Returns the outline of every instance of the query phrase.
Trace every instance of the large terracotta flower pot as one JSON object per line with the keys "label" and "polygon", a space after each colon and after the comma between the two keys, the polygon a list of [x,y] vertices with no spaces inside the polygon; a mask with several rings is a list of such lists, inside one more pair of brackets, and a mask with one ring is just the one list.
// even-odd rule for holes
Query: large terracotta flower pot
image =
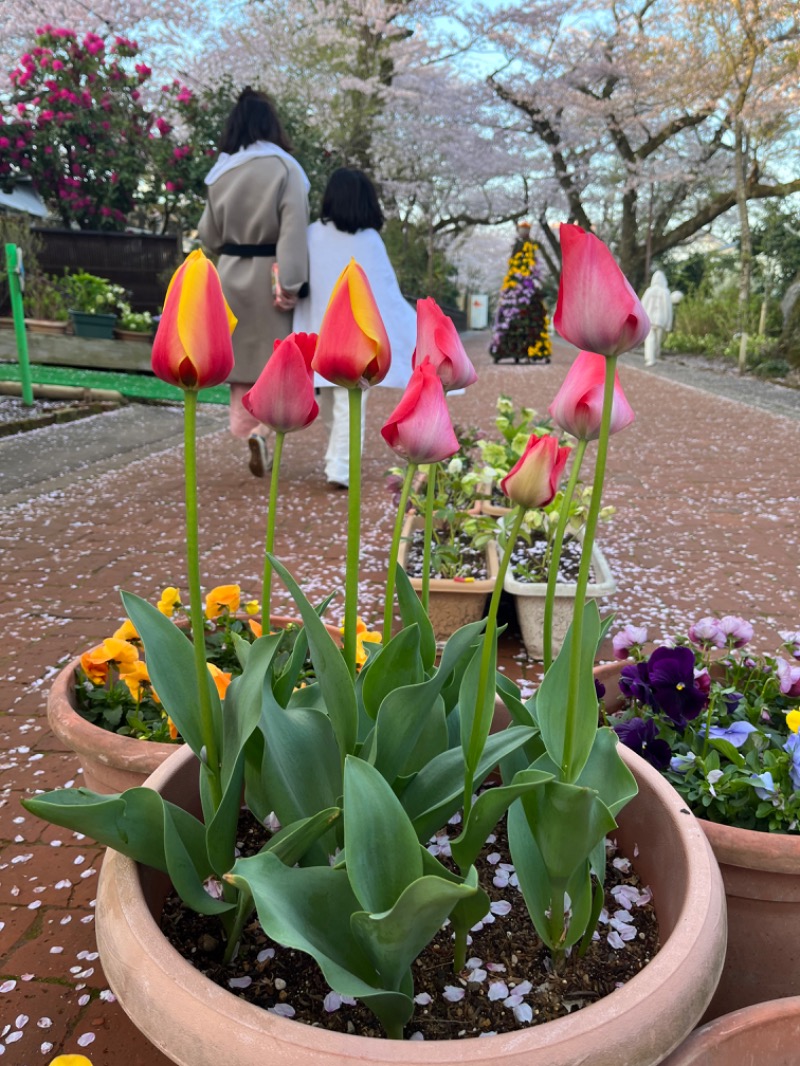
{"label": "large terracotta flower pot", "polygon": [[[663,778],[630,752],[624,756],[638,778],[639,794],[621,813],[618,840],[622,851],[631,857],[642,881],[651,887],[660,928],[662,948],[646,968],[606,998],[556,1021],[506,1034],[466,1040],[420,1042],[383,1040],[336,1033],[276,1016],[242,1000],[209,981],[177,953],[160,932],[158,919],[168,887],[165,877],[109,850],[104,860],[97,899],[97,938],[106,977],[124,1010],[147,1038],[179,1066],[335,1066],[406,1064],[417,1066],[566,1066],[655,1066],[690,1032],[710,1000],[721,969],[725,944],[725,913],[721,878],[701,829]],[[147,782],[168,798],[198,810],[197,773],[192,753],[185,748],[172,756]]]}
{"label": "large terracotta flower pot", "polygon": [[[177,749],[175,744],[145,741],[108,731],[87,721],[76,711],[75,688],[76,671],[80,664],[80,658],[75,658],[58,672],[48,694],[47,703],[47,718],[51,730],[62,743],[80,757],[85,787],[102,794],[113,794],[144,785],[147,778]],[[298,624],[298,620],[272,615],[272,623],[278,627],[285,626],[290,622]],[[325,626],[335,639],[341,640],[340,632],[335,626]]]}
{"label": "large terracotta flower pot", "polygon": [[663,1066],[797,1066],[800,1055],[800,997],[792,997],[756,1004],[723,1016],[697,1030],[664,1062]]}
{"label": "large terracotta flower pot", "polygon": [[[700,820],[700,825],[709,841],[720,868],[725,887],[728,918],[728,944],[725,966],[716,993],[704,1017],[706,1021],[750,1005],[784,997],[800,996],[800,836],[746,830]],[[607,686],[606,707],[620,694],[617,685],[622,663],[597,668],[594,675]]]}
{"label": "large terracotta flower pot", "polygon": [[[432,577],[430,581],[428,614],[437,640],[442,645],[459,628],[484,617],[487,598],[493,591],[499,568],[496,544],[492,541],[487,544],[485,551],[488,578],[477,580],[449,579]],[[405,570],[410,539],[414,531],[424,528],[424,518],[409,513],[404,524],[398,558],[399,563]],[[420,593],[422,586],[421,578],[411,577],[410,581],[413,588]]]}

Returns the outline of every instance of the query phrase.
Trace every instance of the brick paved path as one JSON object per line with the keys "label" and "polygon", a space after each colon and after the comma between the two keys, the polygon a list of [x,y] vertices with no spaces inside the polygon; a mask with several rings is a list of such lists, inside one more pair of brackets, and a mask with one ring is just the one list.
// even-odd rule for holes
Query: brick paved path
{"label": "brick paved path", "polygon": [[[139,414],[144,425],[153,411],[131,408],[93,420],[34,431],[13,442],[0,442],[0,470],[9,475],[31,469],[31,489],[17,476],[0,505],[0,601],[2,701],[0,711],[0,1040],[3,1063],[24,1066],[47,1062],[58,1052],[85,1052],[96,1066],[159,1066],[167,1061],[138,1035],[117,1004],[103,999],[107,986],[95,950],[92,910],[101,855],[92,842],[43,824],[23,811],[18,799],[30,790],[56,787],[82,780],[76,758],[60,749],[44,720],[44,696],[55,665],[107,636],[121,613],[116,590],[124,587],[152,599],[166,583],[185,589],[181,540],[181,471],[176,413],[162,412],[159,434],[147,428],[132,452],[123,431]],[[612,442],[606,502],[615,504],[618,513],[602,531],[602,542],[620,585],[612,606],[621,620],[646,623],[655,638],[705,613],[742,613],[756,623],[757,639],[764,650],[773,650],[777,628],[800,627],[800,537],[797,464],[800,451],[800,395],[782,393],[787,415],[776,415],[643,371],[634,356],[622,370],[623,384],[639,420]],[[220,413],[210,412],[199,447],[204,584],[239,582],[248,595],[259,595],[266,484],[248,474],[241,443],[227,438]],[[346,496],[327,491],[321,472],[322,430],[317,426],[286,441],[283,488],[294,496],[283,505],[276,552],[316,595],[342,582]],[[487,334],[472,334],[467,342],[480,372],[480,383],[452,401],[455,420],[491,429],[498,392],[544,412],[566,371],[572,350],[558,342],[551,367],[493,366],[486,355]],[[382,476],[392,458],[376,434],[398,393],[378,389],[370,398],[364,476],[365,516],[361,610],[372,621],[379,622],[381,585],[393,514]],[[503,663],[509,675],[524,682],[536,676],[513,634],[505,639]]]}

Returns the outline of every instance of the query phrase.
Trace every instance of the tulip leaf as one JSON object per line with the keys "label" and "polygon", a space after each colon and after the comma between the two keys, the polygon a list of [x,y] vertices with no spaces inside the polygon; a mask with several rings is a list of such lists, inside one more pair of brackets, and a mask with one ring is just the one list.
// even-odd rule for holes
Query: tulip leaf
{"label": "tulip leaf", "polygon": [[451,842],[451,851],[453,858],[462,872],[471,868],[483,848],[487,837],[493,830],[511,803],[519,797],[553,779],[553,775],[536,770],[523,770],[515,776],[510,784],[489,789],[479,795],[471,809],[461,834]]}
{"label": "tulip leaf", "polygon": [[[282,673],[274,680],[273,689],[277,701],[283,706],[287,705],[296,686],[300,675],[304,668],[308,649],[308,639],[305,630],[302,626],[296,634],[291,656]],[[321,619],[334,596],[332,592],[315,609],[317,614]]]}
{"label": "tulip leaf", "polygon": [[407,886],[391,908],[382,914],[370,914],[362,911],[351,914],[350,923],[353,933],[380,976],[382,984],[391,989],[399,989],[403,980],[410,972],[410,965],[437,933],[458,902],[476,894],[476,888],[465,884],[456,884],[446,879],[434,876],[421,876]]}
{"label": "tulip leaf", "polygon": [[397,792],[399,779],[411,778],[423,767],[439,754],[448,749],[450,745],[449,740],[448,725],[442,698],[438,697],[433,707],[423,722],[422,729],[398,777],[391,783]]}
{"label": "tulip leaf", "polygon": [[[208,915],[221,914],[234,909],[235,903],[214,898],[204,889],[204,882],[208,873],[205,849],[194,854],[190,851],[170,810],[165,806],[163,814],[163,839],[167,870],[172,884],[182,901],[198,913]],[[233,859],[231,848],[231,864]]]}
{"label": "tulip leaf", "polygon": [[[342,773],[337,746],[330,720],[324,713],[312,708],[302,707],[280,708],[267,685],[263,695],[264,700],[261,728],[264,740],[259,789],[261,813],[274,811],[282,824],[286,825],[337,805],[343,789]],[[314,849],[315,861],[327,861],[321,849]],[[335,850],[331,840],[327,851]]]}
{"label": "tulip leaf", "polygon": [[274,855],[267,852],[238,861],[225,880],[252,893],[262,927],[269,937],[291,949],[302,951],[315,959],[330,987],[341,995],[360,999],[375,1013],[390,1035],[401,1036],[402,1027],[413,1013],[413,985],[408,979],[399,992],[381,987],[379,977],[364,950],[352,934],[348,918],[361,909],[349,883],[346,870],[326,867],[287,867]]}
{"label": "tulip leaf", "polygon": [[235,848],[239,816],[241,811],[245,755],[243,749],[239,755],[233,770],[226,782],[221,800],[213,816],[207,823],[206,839],[208,858],[215,873],[220,876],[230,869],[235,859]]}
{"label": "tulip leaf", "polygon": [[[459,698],[459,707],[461,719],[461,742],[467,769],[474,773],[490,732],[494,713],[495,697],[494,681],[496,676],[497,642],[496,632],[491,643],[488,663],[484,662],[484,645],[476,648],[462,680]],[[483,692],[479,693],[481,671],[487,671]]]}
{"label": "tulip leaf", "polygon": [[[464,759],[461,747],[449,749],[435,758],[417,774],[404,791],[401,797],[402,804],[414,824],[418,839],[425,842],[460,808],[463,800],[464,778]],[[497,765],[499,760],[535,735],[535,730],[522,727],[514,727],[489,737],[475,773],[475,787],[479,786],[488,775]]]}
{"label": "tulip leaf", "polygon": [[397,688],[397,679],[402,677],[404,685],[412,685],[420,683],[423,679],[423,673],[420,655],[420,631],[418,625],[411,625],[401,631],[382,648],[368,666],[362,669],[363,680],[362,689],[363,705],[368,716],[374,721],[377,717],[379,709],[385,697]]}
{"label": "tulip leaf", "polygon": [[377,769],[362,760],[349,756],[346,761],[344,779],[344,820],[348,875],[354,892],[363,909],[370,912],[381,912],[390,910],[407,886],[423,875],[419,842],[409,819],[387,781]]}
{"label": "tulip leaf", "polygon": [[[174,722],[180,734],[198,757],[204,745],[200,724],[198,687],[192,643],[185,633],[153,605],[132,593],[122,592],[121,597],[127,614],[143,641],[149,676],[165,711]],[[219,722],[220,710],[219,697],[209,673],[208,683],[215,715],[215,721]]]}
{"label": "tulip leaf", "polygon": [[406,628],[412,625],[417,625],[420,633],[420,650],[424,669],[426,673],[433,669],[436,657],[436,640],[432,624],[419,598],[403,568],[398,565],[396,571],[395,588],[403,626]]}
{"label": "tulip leaf", "polygon": [[565,942],[562,916],[565,894],[571,890],[576,892],[576,916],[587,921],[591,910],[591,887],[589,881],[589,858],[594,848],[616,825],[615,819],[593,790],[552,780],[514,803],[509,810],[507,822],[511,854],[530,916],[539,934],[551,950],[559,951],[582,936],[585,930],[575,920]]}
{"label": "tulip leaf", "polygon": [[223,717],[222,782],[224,788],[238,762],[239,756],[249,738],[258,726],[262,710],[262,692],[281,639],[279,634],[260,637],[250,645],[247,663],[241,675],[231,681],[226,693],[225,710]]}
{"label": "tulip leaf", "polygon": [[499,670],[496,675],[496,690],[509,713],[514,724],[526,726],[533,726],[537,725],[534,717],[529,709],[521,700],[519,687]]}
{"label": "tulip leaf", "polygon": [[261,850],[273,853],[286,865],[291,867],[300,862],[314,843],[331,828],[341,816],[341,808],[330,807],[310,817],[299,820],[278,830]]}
{"label": "tulip leaf", "polygon": [[290,592],[303,620],[318,683],[324,698],[326,710],[331,722],[338,744],[342,764],[346,755],[354,751],[357,739],[358,717],[354,685],[340,648],[336,644],[315,610],[287,569],[270,554],[272,565]]}
{"label": "tulip leaf", "polygon": [[205,850],[205,827],[198,819],[163,799],[159,794],[148,788],[132,788],[118,795],[102,796],[84,788],[60,790],[22,800],[23,806],[32,813],[55,824],[84,833],[105,847],[110,847],[135,860],[166,872],[162,830],[164,807],[169,808],[183,835],[189,839],[191,852],[197,855]]}
{"label": "tulip leaf", "polygon": [[424,874],[442,877],[457,884],[463,884],[475,890],[474,894],[460,899],[456,904],[450,914],[450,921],[454,931],[467,934],[472,927],[484,918],[490,912],[491,900],[485,891],[480,887],[477,870],[472,866],[462,878],[444,866],[421,845]]}
{"label": "tulip leaf", "polygon": [[[597,698],[593,674],[593,669],[600,628],[599,614],[594,600],[589,600],[584,607],[581,647],[579,651],[579,680],[568,764],[561,775],[563,780],[573,782],[577,779],[588,758],[595,740],[598,722]],[[562,767],[565,757],[566,716],[565,695],[568,690],[571,664],[573,628],[571,624],[559,654],[548,670],[537,693],[536,714],[546,748],[554,763]]]}
{"label": "tulip leaf", "polygon": [[[622,759],[619,753],[619,741],[617,735],[611,728],[605,727],[596,730],[596,738],[588,759],[575,784],[581,787],[593,789],[614,817],[638,792],[635,778]],[[546,753],[535,761],[533,768],[547,772],[559,777],[560,769]]]}

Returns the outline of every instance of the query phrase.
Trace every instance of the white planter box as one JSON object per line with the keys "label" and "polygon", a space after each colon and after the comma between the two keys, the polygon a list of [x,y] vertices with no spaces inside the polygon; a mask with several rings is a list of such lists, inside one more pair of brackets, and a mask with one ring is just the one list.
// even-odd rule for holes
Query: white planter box
{"label": "white planter box", "polygon": [[[541,661],[544,657],[543,631],[546,590],[546,583],[525,583],[513,579],[510,567],[504,579],[504,590],[513,596],[524,645],[530,658]],[[572,620],[576,587],[576,583],[557,583],[555,593],[553,616],[552,647],[553,657],[558,654]],[[586,599],[600,599],[616,592],[616,584],[608,563],[600,548],[595,543],[592,553],[592,566],[596,581],[588,585]]]}

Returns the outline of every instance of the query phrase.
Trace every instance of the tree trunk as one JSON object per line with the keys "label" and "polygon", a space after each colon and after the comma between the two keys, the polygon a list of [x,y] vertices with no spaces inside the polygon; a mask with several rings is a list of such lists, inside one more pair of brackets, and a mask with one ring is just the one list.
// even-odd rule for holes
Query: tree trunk
{"label": "tree trunk", "polygon": [[753,252],[749,221],[746,182],[747,152],[744,125],[740,117],[735,124],[735,161],[736,195],[741,235],[740,272],[738,302],[738,324],[740,335],[739,358],[739,372],[744,373],[747,363],[748,317],[751,286]]}

